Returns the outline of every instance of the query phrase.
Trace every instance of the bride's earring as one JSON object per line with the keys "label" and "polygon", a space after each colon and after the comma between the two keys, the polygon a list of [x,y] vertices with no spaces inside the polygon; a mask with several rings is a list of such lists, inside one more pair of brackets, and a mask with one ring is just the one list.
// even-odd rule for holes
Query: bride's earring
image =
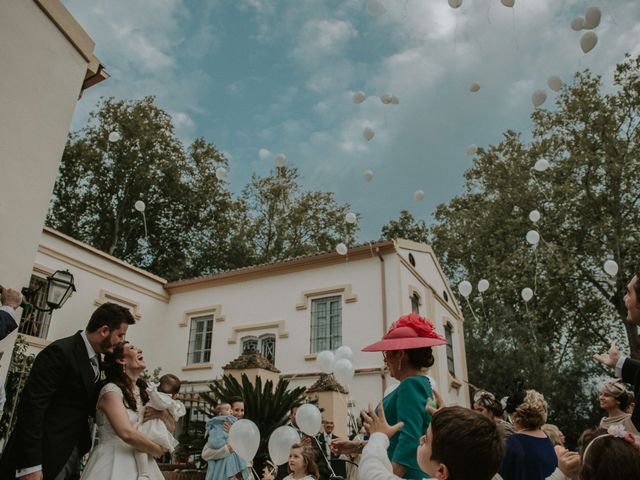
{"label": "bride's earring", "polygon": [[398,371],[400,372],[402,369],[402,358],[399,358],[398,365]]}

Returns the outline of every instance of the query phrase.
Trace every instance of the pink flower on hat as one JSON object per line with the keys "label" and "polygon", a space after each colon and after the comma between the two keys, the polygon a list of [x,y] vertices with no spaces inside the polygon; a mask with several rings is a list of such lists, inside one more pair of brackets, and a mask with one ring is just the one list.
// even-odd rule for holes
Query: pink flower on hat
{"label": "pink flower on hat", "polygon": [[412,313],[401,317],[391,325],[390,331],[403,327],[411,327],[419,337],[430,338],[439,338],[432,324],[426,318],[414,313]]}

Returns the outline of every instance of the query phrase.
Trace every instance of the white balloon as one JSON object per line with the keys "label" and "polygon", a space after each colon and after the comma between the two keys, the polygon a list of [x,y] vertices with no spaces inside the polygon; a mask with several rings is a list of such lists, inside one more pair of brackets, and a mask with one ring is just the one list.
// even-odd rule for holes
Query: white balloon
{"label": "white balloon", "polygon": [[466,152],[468,156],[469,155],[472,156],[476,154],[478,149],[477,145],[473,144],[470,144],[468,147]]}
{"label": "white balloon", "polygon": [[121,136],[118,131],[114,131],[109,134],[108,139],[111,142],[116,142],[120,140]]}
{"label": "white balloon", "polygon": [[260,148],[258,154],[259,152],[259,158],[262,160],[267,160],[271,156],[271,152],[268,149],[264,148]]}
{"label": "white balloon", "polygon": [[560,77],[556,75],[554,75],[549,77],[547,83],[549,87],[552,91],[557,92],[560,90],[562,86],[562,82]]}
{"label": "white balloon", "polygon": [[336,252],[340,255],[346,255],[348,250],[346,245],[343,243],[339,243],[336,247]]}
{"label": "white balloon", "polygon": [[228,437],[229,442],[235,452],[247,462],[251,462],[253,459],[258,449],[260,441],[260,432],[257,426],[251,420],[245,419],[240,419],[231,426]]}
{"label": "white balloon", "polygon": [[523,299],[525,302],[529,302],[533,297],[533,293],[532,289],[528,288],[524,288],[521,292],[521,295]]}
{"label": "white balloon", "polygon": [[603,267],[604,271],[609,275],[613,277],[617,275],[619,269],[618,265],[615,261],[611,260],[608,260],[604,263]]}
{"label": "white balloon", "polygon": [[595,7],[590,7],[587,11],[585,15],[584,27],[582,28],[589,29],[593,29],[599,26],[601,19],[601,12],[599,8]]}
{"label": "white balloon", "polygon": [[353,357],[353,352],[351,348],[349,346],[343,345],[336,350],[335,354],[335,358],[336,362],[343,359],[347,359],[347,360],[351,361]]}
{"label": "white balloon", "polygon": [[575,17],[571,22],[571,28],[575,31],[579,31],[583,29],[584,27],[585,21],[583,17]]}
{"label": "white balloon", "polygon": [[501,0],[501,3],[505,6],[510,8],[514,6],[514,1],[516,0]]}
{"label": "white balloon", "polygon": [[366,98],[366,96],[365,92],[361,91],[355,91],[352,98],[354,104],[359,104],[363,103]]}
{"label": "white balloon", "polygon": [[482,279],[478,282],[478,286],[477,287],[479,292],[482,293],[489,289],[490,284],[489,281],[485,279]]}
{"label": "white balloon", "polygon": [[592,50],[596,46],[598,39],[597,35],[594,31],[590,31],[583,34],[580,40],[580,45],[582,50],[585,54]]}
{"label": "white balloon", "polygon": [[350,224],[352,224],[356,223],[357,219],[357,218],[356,214],[352,212],[348,212],[345,216],[345,221]]}
{"label": "white balloon", "polygon": [[269,455],[275,465],[281,465],[288,461],[291,446],[300,442],[301,441],[300,436],[296,430],[290,426],[286,425],[274,430],[269,439],[268,445]]}
{"label": "white balloon", "polygon": [[448,3],[451,8],[455,9],[459,8],[462,4],[463,2],[463,0],[448,0]]}
{"label": "white balloon", "polygon": [[472,290],[472,286],[470,282],[466,280],[463,281],[458,284],[458,290],[461,295],[466,298],[471,294]]}
{"label": "white balloon", "polygon": [[223,167],[219,167],[215,169],[215,174],[217,178],[217,179],[222,181],[226,179],[227,175],[227,170]]}
{"label": "white balloon", "polygon": [[529,218],[533,223],[537,223],[540,220],[541,216],[539,211],[537,210],[532,210],[529,214]]}
{"label": "white balloon", "polygon": [[543,90],[537,90],[533,93],[532,98],[532,103],[534,107],[538,107],[543,104],[546,100],[547,99],[547,95],[545,91]]}
{"label": "white balloon", "polygon": [[423,190],[418,190],[414,193],[414,197],[415,201],[420,202],[423,200],[425,195]]}
{"label": "white balloon", "polygon": [[354,369],[352,364],[349,359],[343,358],[345,359],[338,360],[335,365],[334,374],[337,382],[342,385],[345,386],[349,385],[354,376]]}
{"label": "white balloon", "polygon": [[146,207],[145,203],[141,200],[139,200],[135,202],[134,207],[138,212],[144,212]]}
{"label": "white balloon", "polygon": [[534,246],[538,244],[540,240],[540,236],[539,233],[535,230],[529,230],[526,235],[526,239],[528,243]]}
{"label": "white balloon", "polygon": [[369,0],[367,4],[367,11],[370,16],[378,17],[384,14],[388,11],[380,0]]}
{"label": "white balloon", "polygon": [[474,93],[480,90],[480,86],[478,83],[474,82],[470,84],[469,89],[470,91]]}
{"label": "white balloon", "polygon": [[365,170],[363,173],[363,178],[366,180],[364,181],[370,182],[373,178],[373,174],[372,170]]}
{"label": "white balloon", "polygon": [[310,436],[314,436],[319,433],[322,420],[322,416],[319,410],[315,405],[306,403],[300,406],[296,412],[296,422],[299,429],[304,433]]}
{"label": "white balloon", "polygon": [[324,350],[326,351],[322,351],[317,355],[316,362],[318,366],[323,373],[332,373],[334,369],[335,363],[335,357],[334,353],[328,350]]}
{"label": "white balloon", "polygon": [[275,159],[277,168],[278,167],[281,168],[285,166],[286,156],[282,153],[281,153],[277,155]]}
{"label": "white balloon", "polygon": [[550,165],[549,166],[549,162],[545,159],[540,159],[535,163],[534,168],[537,172],[542,172],[548,169]]}
{"label": "white balloon", "polygon": [[387,92],[388,93],[384,93],[380,98],[381,102],[384,104],[388,104],[392,103],[393,96],[392,94]]}
{"label": "white balloon", "polygon": [[363,137],[368,141],[370,141],[375,135],[375,133],[373,129],[369,127],[365,127],[363,131]]}
{"label": "white balloon", "polygon": [[392,95],[391,101],[391,105],[392,104],[396,105],[400,103],[398,97],[394,95]]}

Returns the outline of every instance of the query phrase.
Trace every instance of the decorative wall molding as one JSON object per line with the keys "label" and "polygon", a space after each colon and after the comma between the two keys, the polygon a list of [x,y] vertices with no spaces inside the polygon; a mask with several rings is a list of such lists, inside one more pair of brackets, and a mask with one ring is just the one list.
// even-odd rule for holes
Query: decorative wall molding
{"label": "decorative wall molding", "polygon": [[307,309],[309,305],[309,301],[311,298],[322,297],[338,294],[342,294],[345,303],[352,303],[357,302],[358,296],[352,292],[352,284],[345,284],[336,286],[304,291],[301,294],[301,301],[296,306],[296,310],[303,310]]}
{"label": "decorative wall molding", "polygon": [[215,322],[224,322],[225,318],[222,314],[222,307],[221,303],[216,305],[187,310],[183,312],[182,318],[179,324],[180,327],[186,327],[189,323],[190,319],[194,317],[198,317],[210,314],[213,314]]}
{"label": "decorative wall molding", "polygon": [[129,308],[136,321],[141,320],[140,306],[138,302],[118,294],[116,294],[105,289],[101,289],[98,298],[94,301],[94,305],[98,307],[105,303],[110,302],[116,303]]}
{"label": "decorative wall molding", "polygon": [[208,370],[213,369],[213,364],[211,363],[208,363],[204,364],[194,364],[188,365],[181,367],[182,371],[203,370]]}
{"label": "decorative wall molding", "polygon": [[234,327],[233,326],[231,335],[228,340],[227,339],[228,344],[236,344],[238,340],[238,335],[243,334],[249,332],[271,328],[277,329],[277,338],[289,338],[289,333],[285,329],[285,321],[277,321],[275,322],[271,322],[255,324],[246,325]]}

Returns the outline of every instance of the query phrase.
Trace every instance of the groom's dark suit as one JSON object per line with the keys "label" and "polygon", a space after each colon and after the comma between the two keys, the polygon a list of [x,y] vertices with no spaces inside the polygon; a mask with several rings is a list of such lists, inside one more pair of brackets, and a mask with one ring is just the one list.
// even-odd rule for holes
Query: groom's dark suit
{"label": "groom's dark suit", "polygon": [[17,414],[17,422],[0,461],[0,479],[15,479],[16,470],[42,465],[44,480],[53,480],[62,469],[76,446],[81,456],[90,450],[91,443],[89,425],[89,417],[94,415],[98,390],[94,370],[90,362],[86,345],[79,331],[73,336],[54,341],[37,355],[21,396]]}

